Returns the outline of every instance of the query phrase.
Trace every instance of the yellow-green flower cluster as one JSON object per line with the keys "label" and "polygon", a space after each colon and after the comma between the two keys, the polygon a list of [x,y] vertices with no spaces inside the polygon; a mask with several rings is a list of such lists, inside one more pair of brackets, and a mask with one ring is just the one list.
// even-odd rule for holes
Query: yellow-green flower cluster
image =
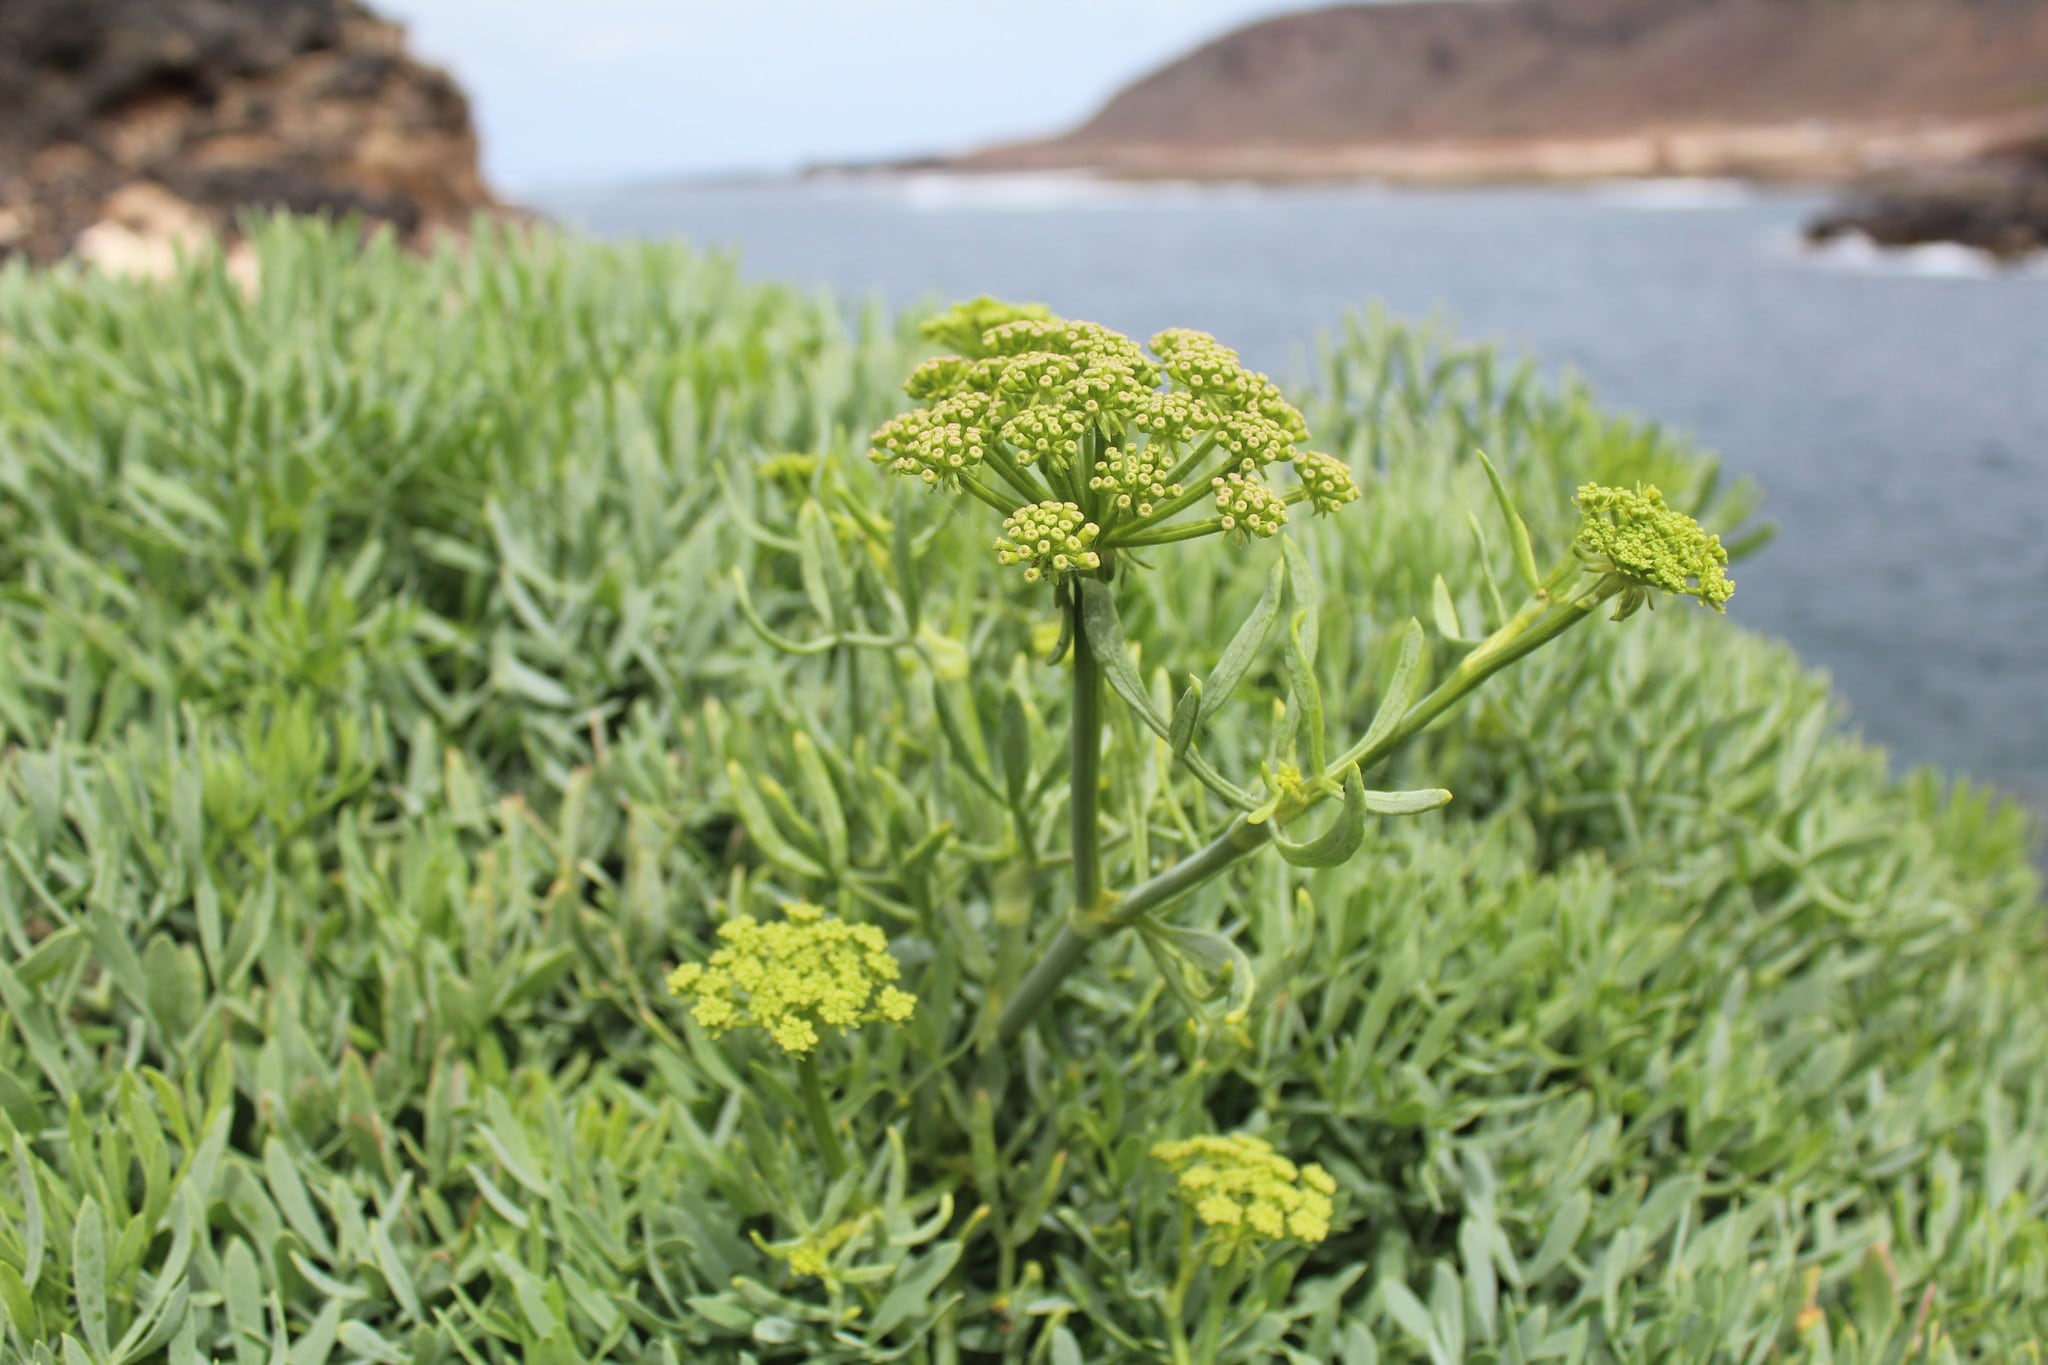
{"label": "yellow-green flower cluster", "polygon": [[[954,308],[926,325],[926,333],[958,350],[918,366],[905,388],[923,406],[882,426],[872,439],[871,459],[930,485],[958,489],[1011,514],[994,548],[1004,564],[1021,564],[1031,582],[1103,568],[1118,546],[1147,547],[1224,531],[1238,538],[1273,535],[1285,521],[1285,506],[1304,501],[1323,513],[1357,497],[1357,485],[1339,461],[1299,449],[1307,439],[1307,423],[1267,376],[1244,369],[1237,354],[1204,333],[1174,328],[1151,338],[1151,357],[1131,339],[1110,329],[984,298]],[[1298,460],[1299,485],[1278,493],[1265,485],[1270,467]],[[1218,516],[1176,521],[1208,492],[1216,493]]]}
{"label": "yellow-green flower cluster", "polygon": [[1086,520],[1076,504],[1047,501],[1017,509],[1004,523],[1004,535],[995,542],[999,560],[1005,566],[1023,563],[1025,580],[1035,582],[1048,573],[1058,578],[1099,568],[1100,556],[1090,549],[1099,535],[1099,527]]}
{"label": "yellow-green flower cluster", "polygon": [[1319,452],[1303,450],[1295,454],[1294,465],[1297,477],[1315,511],[1324,514],[1333,512],[1360,496],[1360,491],[1348,465],[1332,456]]}
{"label": "yellow-green flower cluster", "polygon": [[1278,425],[1294,443],[1308,439],[1307,422],[1264,373],[1244,370],[1237,351],[1221,345],[1210,335],[1189,329],[1178,328],[1165,330],[1151,339],[1150,348],[1159,356],[1176,388],[1199,397],[1218,412],[1244,412],[1256,414]]}
{"label": "yellow-green flower cluster", "polygon": [[1239,473],[1255,475],[1272,463],[1290,460],[1295,456],[1294,440],[1284,427],[1254,410],[1224,414],[1214,428],[1217,446],[1235,460]]}
{"label": "yellow-green flower cluster", "polygon": [[1091,426],[1089,415],[1077,409],[1052,407],[1028,407],[1003,424],[1001,435],[1015,453],[1016,462],[1023,467],[1043,460],[1056,469],[1064,470],[1079,457],[1082,441]]}
{"label": "yellow-green flower cluster", "polygon": [[1212,483],[1223,530],[1245,536],[1269,537],[1277,533],[1286,520],[1286,505],[1284,500],[1270,488],[1243,473],[1233,471],[1213,478]]}
{"label": "yellow-green flower cluster", "polygon": [[1219,1240],[1218,1260],[1245,1246],[1287,1237],[1312,1244],[1329,1236],[1336,1182],[1323,1167],[1315,1164],[1296,1166],[1261,1138],[1245,1135],[1198,1137],[1154,1144],[1150,1152],[1176,1174],[1176,1195]]}
{"label": "yellow-green flower cluster", "polygon": [[894,471],[919,477],[924,483],[956,485],[960,476],[977,468],[985,457],[986,437],[982,426],[993,403],[987,395],[964,390],[929,408],[921,408],[894,418],[874,434],[871,456]]}
{"label": "yellow-green flower cluster", "polygon": [[888,952],[884,935],[874,926],[847,923],[808,903],[790,904],[784,921],[763,923],[742,914],[719,926],[721,945],[704,964],[683,964],[669,978],[671,993],[696,997],[691,1017],[715,1036],[749,1025],[760,1027],[785,1051],[803,1058],[819,1043],[822,1029],[849,1029],[873,1021],[906,1022],[914,1012],[915,998],[892,984],[900,977],[900,966]]}
{"label": "yellow-green flower cluster", "polygon": [[1094,465],[1094,475],[1089,482],[1090,489],[1107,495],[1118,511],[1135,510],[1139,516],[1150,516],[1156,505],[1183,492],[1181,484],[1164,482],[1171,470],[1159,452],[1149,448],[1141,450],[1113,446],[1105,449]]}
{"label": "yellow-green flower cluster", "polygon": [[1648,601],[1652,589],[1696,597],[1702,604],[1723,611],[1736,586],[1724,571],[1729,558],[1718,537],[1705,531],[1694,519],[1667,506],[1658,488],[1645,485],[1631,490],[1587,483],[1578,490],[1575,502],[1586,518],[1572,548],[1578,559],[1594,572],[1624,581],[1614,618],[1621,620]]}
{"label": "yellow-green flower cluster", "polygon": [[798,1275],[828,1280],[831,1276],[830,1257],[865,1228],[867,1220],[863,1217],[844,1221],[829,1229],[821,1231],[791,1247],[784,1254],[791,1271]]}
{"label": "yellow-green flower cluster", "polygon": [[1052,320],[1053,315],[1046,306],[1035,304],[1016,304],[984,296],[961,303],[923,323],[920,330],[927,339],[962,353],[973,351],[988,331],[1011,322],[1023,320]]}

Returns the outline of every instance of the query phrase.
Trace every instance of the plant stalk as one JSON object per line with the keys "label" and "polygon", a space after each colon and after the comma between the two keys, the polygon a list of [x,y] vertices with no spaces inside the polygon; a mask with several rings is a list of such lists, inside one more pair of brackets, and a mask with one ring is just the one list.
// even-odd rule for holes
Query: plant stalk
{"label": "plant stalk", "polygon": [[1094,942],[1193,891],[1270,840],[1269,824],[1253,825],[1241,814],[1211,844],[1146,880],[1121,897],[1098,895],[1092,903],[1077,903],[1039,961],[1033,967],[1005,1007],[998,1021],[998,1039],[1012,1042],[1086,956]]}
{"label": "plant stalk", "polygon": [[1072,688],[1070,786],[1070,823],[1073,870],[1073,906],[1092,907],[1100,895],[1098,807],[1101,734],[1100,700],[1101,674],[1083,619],[1082,595],[1076,586],[1068,597],[1072,637]]}
{"label": "plant stalk", "polygon": [[[1096,941],[1191,892],[1271,841],[1272,821],[1254,823],[1240,813],[1216,840],[1121,895],[1077,899],[1068,919],[1006,1005],[998,1021],[998,1040],[1012,1042],[1084,959]],[[1599,604],[1621,589],[1621,582],[1605,580],[1581,598],[1548,594],[1532,597],[1516,616],[1468,654],[1441,684],[1412,706],[1386,734],[1368,746],[1363,741],[1337,758],[1329,770],[1339,774],[1356,764],[1363,769],[1373,767],[1494,674],[1588,618]],[[1076,623],[1077,668],[1082,635]]]}
{"label": "plant stalk", "polygon": [[808,1118],[823,1154],[830,1176],[835,1181],[846,1173],[848,1162],[830,1113],[830,1109],[814,1060],[806,1055],[798,1061],[800,1090]]}

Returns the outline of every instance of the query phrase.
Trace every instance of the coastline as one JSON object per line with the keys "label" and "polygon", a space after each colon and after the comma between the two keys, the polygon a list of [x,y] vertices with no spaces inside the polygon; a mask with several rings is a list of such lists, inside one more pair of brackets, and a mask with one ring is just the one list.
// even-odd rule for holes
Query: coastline
{"label": "coastline", "polygon": [[1851,122],[1815,120],[1754,124],[1667,125],[1613,134],[1511,138],[1380,139],[1313,144],[1271,141],[1220,143],[1086,141],[1074,138],[993,146],[958,155],[831,170],[906,170],[960,173],[1080,172],[1111,179],[1288,183],[1362,181],[1418,186],[1580,182],[1623,179],[1725,179],[1825,187],[1848,186],[1907,167],[1970,163],[2031,137],[2048,137],[2048,110],[1966,119],[1907,119]]}

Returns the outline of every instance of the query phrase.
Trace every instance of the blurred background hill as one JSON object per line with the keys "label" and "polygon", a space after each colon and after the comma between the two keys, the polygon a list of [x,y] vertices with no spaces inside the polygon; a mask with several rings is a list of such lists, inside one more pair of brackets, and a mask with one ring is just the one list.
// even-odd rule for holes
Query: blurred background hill
{"label": "blurred background hill", "polygon": [[1059,136],[985,149],[950,163],[980,169],[1084,168],[1128,175],[1282,178],[1354,176],[1430,181],[1684,174],[1836,180],[1906,163],[1953,163],[2026,141],[2048,129],[2048,5],[2036,0],[1441,0],[1436,3],[1353,4],[1287,14],[1231,32],[1125,86],[1079,127]]}

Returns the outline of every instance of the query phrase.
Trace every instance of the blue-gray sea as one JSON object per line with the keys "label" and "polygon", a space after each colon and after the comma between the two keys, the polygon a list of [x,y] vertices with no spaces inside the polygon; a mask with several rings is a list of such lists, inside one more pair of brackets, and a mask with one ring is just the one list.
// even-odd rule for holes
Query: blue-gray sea
{"label": "blue-gray sea", "polygon": [[1106,185],[1071,179],[920,178],[624,188],[543,196],[540,208],[597,236],[673,238],[738,248],[747,272],[905,304],[984,294],[1034,299],[1140,336],[1173,324],[1210,330],[1277,377],[1307,377],[1312,343],[1350,311],[1380,302],[1398,316],[1447,319],[1459,333],[1582,376],[1605,403],[1681,430],[1765,487],[1779,539],[1742,566],[1733,615],[1830,671],[1860,730],[1906,764],[1924,762],[1994,781],[2048,806],[2048,266],[2001,273],[1956,248],[1931,248],[1889,257],[1860,246],[1809,253],[1797,230],[1820,199],[1696,181],[1588,189],[1425,191]]}

